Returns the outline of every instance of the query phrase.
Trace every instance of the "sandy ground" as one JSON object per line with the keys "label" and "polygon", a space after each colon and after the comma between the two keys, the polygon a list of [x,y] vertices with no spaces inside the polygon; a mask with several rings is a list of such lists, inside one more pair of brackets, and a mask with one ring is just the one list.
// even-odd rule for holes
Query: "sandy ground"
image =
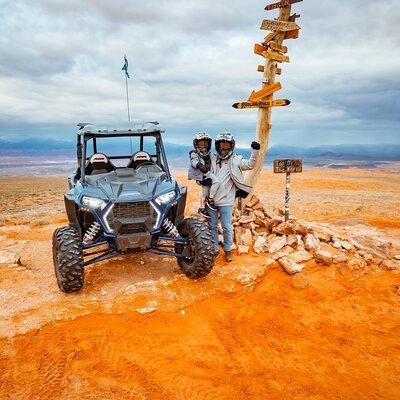
{"label": "sandy ground", "polygon": [[[400,296],[395,294],[400,284],[400,274],[372,266],[366,271],[351,271],[341,266],[322,267],[310,261],[301,276],[290,277],[264,255],[237,256],[231,265],[219,259],[213,273],[203,280],[194,282],[182,275],[174,259],[148,254],[130,255],[87,268],[85,288],[75,295],[64,295],[56,287],[51,258],[51,236],[54,229],[65,224],[62,196],[66,186],[64,177],[20,177],[0,179],[0,247],[15,251],[22,255],[22,267],[1,267],[0,282],[0,399],[7,399],[269,399],[307,398],[316,399],[400,399]],[[344,224],[369,223],[381,229],[382,235],[400,236],[400,175],[384,171],[312,169],[293,177],[293,210],[296,217]],[[257,191],[264,202],[278,206],[282,203],[284,177],[264,172]],[[195,209],[198,188],[190,183],[188,213]],[[177,173],[178,179],[185,184],[184,174]]]}

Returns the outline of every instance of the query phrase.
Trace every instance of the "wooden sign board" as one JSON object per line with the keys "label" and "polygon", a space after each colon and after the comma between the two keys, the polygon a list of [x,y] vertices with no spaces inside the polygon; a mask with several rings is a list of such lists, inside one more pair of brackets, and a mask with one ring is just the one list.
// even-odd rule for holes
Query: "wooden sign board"
{"label": "wooden sign board", "polygon": [[275,74],[276,72],[277,75],[281,75],[282,71],[282,69],[280,68],[276,68]]}
{"label": "wooden sign board", "polygon": [[268,5],[264,9],[268,11],[273,10],[278,8],[282,8],[292,4],[298,3],[304,1],[302,0],[282,0],[282,1]]}
{"label": "wooden sign board", "polygon": [[254,49],[254,53],[258,55],[263,55],[261,54],[267,50],[264,46],[259,44],[255,44]]}
{"label": "wooden sign board", "polygon": [[265,36],[263,44],[265,46],[279,34],[279,31],[275,31],[277,32],[272,32],[270,33],[266,36]]}
{"label": "wooden sign board", "polygon": [[280,159],[278,160],[274,160],[273,167],[274,174],[275,173],[301,173],[302,171],[303,164],[301,159]]}
{"label": "wooden sign board", "polygon": [[232,107],[237,109],[258,108],[277,107],[281,107],[286,106],[290,104],[290,101],[286,99],[279,99],[275,100],[270,100],[255,102],[242,102],[233,104]]}
{"label": "wooden sign board", "polygon": [[297,29],[298,30],[289,31],[285,33],[285,35],[284,40],[291,39],[297,39],[299,36],[299,30]]}
{"label": "wooden sign board", "polygon": [[263,56],[269,59],[275,60],[281,62],[290,62],[290,58],[289,57],[274,51],[269,50],[267,51],[262,53]]}
{"label": "wooden sign board", "polygon": [[287,53],[288,49],[288,47],[287,46],[283,46],[273,41],[272,40],[269,44],[269,47],[273,50],[277,51],[281,53]]}
{"label": "wooden sign board", "polygon": [[295,30],[301,28],[294,22],[290,21],[268,20],[263,20],[260,29],[265,30],[284,32]]}
{"label": "wooden sign board", "polygon": [[257,71],[260,72],[264,72],[265,71],[265,67],[261,65],[258,65]]}
{"label": "wooden sign board", "polygon": [[248,101],[250,102],[254,102],[259,101],[271,94],[275,93],[275,92],[280,90],[282,87],[280,82],[276,82],[272,84],[265,87],[259,91],[255,92],[254,90],[250,95]]}

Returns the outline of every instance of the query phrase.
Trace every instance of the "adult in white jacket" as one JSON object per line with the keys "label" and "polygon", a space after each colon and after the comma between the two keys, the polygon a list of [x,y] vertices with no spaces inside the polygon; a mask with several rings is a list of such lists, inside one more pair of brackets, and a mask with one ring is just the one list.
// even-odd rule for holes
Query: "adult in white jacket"
{"label": "adult in white jacket", "polygon": [[234,204],[237,197],[243,198],[247,197],[250,192],[252,187],[245,183],[242,171],[254,169],[259,155],[260,144],[256,142],[251,142],[252,152],[250,159],[246,160],[241,156],[234,153],[235,147],[235,141],[233,135],[227,132],[218,133],[215,143],[216,154],[211,156],[211,171],[218,179],[220,183],[217,191],[214,196],[213,202],[207,204],[208,210],[210,217],[210,226],[216,252],[218,252],[218,234],[217,229],[218,217],[220,217],[223,231],[224,243],[225,259],[229,262],[233,260],[232,254],[233,236],[232,216]]}

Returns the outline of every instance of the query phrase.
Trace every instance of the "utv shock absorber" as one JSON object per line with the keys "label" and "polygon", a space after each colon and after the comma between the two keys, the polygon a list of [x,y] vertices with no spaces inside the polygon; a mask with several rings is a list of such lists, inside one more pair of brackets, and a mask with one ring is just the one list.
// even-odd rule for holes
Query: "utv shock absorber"
{"label": "utv shock absorber", "polygon": [[83,242],[86,244],[89,242],[93,241],[101,229],[100,224],[96,221],[92,223],[92,224],[88,229],[85,234],[83,238]]}
{"label": "utv shock absorber", "polygon": [[179,233],[175,225],[167,218],[163,223],[162,225],[167,234],[172,237],[176,237],[179,236]]}

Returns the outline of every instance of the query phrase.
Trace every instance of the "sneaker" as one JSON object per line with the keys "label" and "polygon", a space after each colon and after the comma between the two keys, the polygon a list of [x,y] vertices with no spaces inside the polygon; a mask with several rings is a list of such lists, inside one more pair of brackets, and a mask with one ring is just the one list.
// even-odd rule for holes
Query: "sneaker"
{"label": "sneaker", "polygon": [[232,251],[225,251],[225,260],[228,262],[232,262],[233,260],[233,258]]}
{"label": "sneaker", "polygon": [[206,200],[206,204],[211,210],[216,211],[217,209],[216,207],[213,199],[208,197]]}
{"label": "sneaker", "polygon": [[204,218],[209,219],[211,218],[209,214],[208,215],[208,211],[204,208],[199,208],[198,211],[198,213],[204,217]]}

